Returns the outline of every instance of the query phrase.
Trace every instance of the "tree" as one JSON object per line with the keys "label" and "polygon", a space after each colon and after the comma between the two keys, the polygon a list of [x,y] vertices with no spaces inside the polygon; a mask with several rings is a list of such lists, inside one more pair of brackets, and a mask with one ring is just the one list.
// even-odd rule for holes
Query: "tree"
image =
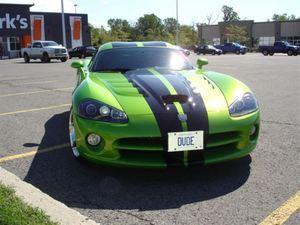
{"label": "tree", "polygon": [[154,14],[145,14],[144,16],[139,18],[137,23],[135,27],[135,31],[136,33],[135,38],[138,40],[159,40],[163,36],[164,30],[164,26],[161,19]]}
{"label": "tree", "polygon": [[129,41],[132,30],[132,28],[127,20],[119,19],[109,19],[108,21],[108,25],[110,28],[110,33],[112,41]]}
{"label": "tree", "polygon": [[199,41],[198,34],[194,29],[192,26],[191,26],[184,25],[180,26],[180,32],[179,45],[184,47],[198,44]]}
{"label": "tree", "polygon": [[99,28],[94,27],[92,24],[89,24],[89,27],[91,35],[91,44],[94,46],[98,46],[105,42],[108,38],[107,33],[103,27]]}
{"label": "tree", "polygon": [[207,21],[207,25],[209,25],[213,24],[218,20],[219,16],[218,14],[217,17],[215,19],[213,18],[214,16],[212,12],[211,12],[207,14],[206,17]]}
{"label": "tree", "polygon": [[179,26],[179,25],[176,19],[174,18],[166,18],[165,20],[164,18],[164,23],[165,31],[169,33],[170,34],[175,36],[176,34],[177,26]]}
{"label": "tree", "polygon": [[232,24],[225,28],[225,32],[224,36],[225,36],[227,40],[228,38],[230,42],[238,42],[242,44],[244,44],[249,40],[248,35],[246,28],[246,27],[234,25],[232,25]]}
{"label": "tree", "polygon": [[226,22],[236,21],[240,20],[240,18],[237,12],[234,11],[232,7],[225,5],[224,5],[221,10],[223,14],[223,21]]}
{"label": "tree", "polygon": [[296,20],[296,16],[294,14],[288,15],[286,14],[288,13],[283,13],[285,14],[273,14],[272,19],[274,21],[285,21]]}

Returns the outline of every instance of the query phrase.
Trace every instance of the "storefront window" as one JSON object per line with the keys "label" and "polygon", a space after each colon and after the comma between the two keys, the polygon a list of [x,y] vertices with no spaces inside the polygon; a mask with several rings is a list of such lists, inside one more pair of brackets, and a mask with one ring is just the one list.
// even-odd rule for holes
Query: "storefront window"
{"label": "storefront window", "polygon": [[11,37],[9,38],[10,44],[10,50],[12,51],[16,50],[20,50],[21,48],[20,42],[20,38],[18,37]]}

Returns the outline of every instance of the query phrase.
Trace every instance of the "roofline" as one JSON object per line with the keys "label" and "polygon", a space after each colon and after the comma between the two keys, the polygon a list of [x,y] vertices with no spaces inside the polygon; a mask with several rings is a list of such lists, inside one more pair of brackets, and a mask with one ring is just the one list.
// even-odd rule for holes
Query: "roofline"
{"label": "roofline", "polygon": [[[47,14],[45,13],[50,14],[61,14],[61,12],[52,12],[38,11],[30,11],[30,14]],[[63,14],[68,15],[75,15],[73,16],[79,15],[77,16],[81,16],[85,15],[83,16],[88,16],[88,14],[74,13],[66,13],[66,12]]]}
{"label": "roofline", "polygon": [[30,7],[34,6],[34,3],[30,4],[23,4],[9,3],[0,3],[0,5],[1,5],[5,6],[3,5],[10,6],[25,6]]}

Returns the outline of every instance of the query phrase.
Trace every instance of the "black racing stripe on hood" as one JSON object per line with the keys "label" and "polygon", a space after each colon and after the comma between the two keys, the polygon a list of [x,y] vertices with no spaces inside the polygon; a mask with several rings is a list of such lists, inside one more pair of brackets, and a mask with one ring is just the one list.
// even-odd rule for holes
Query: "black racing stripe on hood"
{"label": "black racing stripe on hood", "polygon": [[159,78],[146,69],[138,69],[140,70],[129,71],[123,74],[137,89],[144,97],[152,111],[155,117],[160,130],[161,135],[164,140],[164,158],[166,163],[168,167],[173,166],[184,166],[183,157],[183,152],[168,152],[168,132],[182,132],[182,126],[180,121],[179,121],[177,109],[174,105],[170,105],[170,109],[167,110],[162,101],[160,96],[170,95],[169,91],[162,82]]}
{"label": "black racing stripe on hood", "polygon": [[[157,71],[163,75],[169,82],[174,88],[176,90],[177,94],[186,95],[193,98],[193,102],[197,105],[193,107],[191,103],[181,103],[184,112],[187,116],[187,125],[188,131],[192,131],[203,130],[204,132],[204,146],[206,146],[209,129],[208,115],[202,96],[199,94],[195,94],[192,89],[189,82],[183,75],[178,72],[172,71],[165,69],[158,69]],[[200,162],[204,163],[204,157],[202,151],[193,151],[188,151],[188,165],[192,165]]]}

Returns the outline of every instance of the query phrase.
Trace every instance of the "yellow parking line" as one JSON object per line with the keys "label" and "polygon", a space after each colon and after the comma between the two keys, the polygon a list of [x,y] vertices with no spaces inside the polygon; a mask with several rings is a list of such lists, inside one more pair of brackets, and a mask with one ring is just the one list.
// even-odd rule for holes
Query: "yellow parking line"
{"label": "yellow parking line", "polygon": [[0,158],[0,163],[10,161],[16,159],[18,159],[32,156],[37,154],[44,153],[56,150],[60,150],[66,148],[66,147],[70,147],[70,145],[69,143],[65,143],[65,144],[58,145],[50,147],[43,149],[38,150],[38,148],[35,149],[35,150],[28,152],[15,155],[4,157]]}
{"label": "yellow parking line", "polygon": [[62,105],[58,105],[46,107],[38,108],[23,110],[16,111],[10,112],[0,113],[0,116],[3,116],[17,114],[31,112],[45,110],[53,109],[58,108],[65,107],[69,106],[68,107],[72,105],[70,104],[60,104]]}
{"label": "yellow parking line", "polygon": [[62,88],[47,90],[34,91],[30,92],[13,93],[8,94],[4,94],[0,95],[0,98],[5,97],[17,96],[22,95],[36,94],[38,93],[53,92],[59,91],[70,90],[74,88],[72,87],[68,87],[66,88]]}
{"label": "yellow parking line", "polygon": [[294,196],[287,200],[284,204],[274,211],[259,224],[260,225],[280,225],[284,223],[293,213],[300,210],[300,191],[298,191]]}

